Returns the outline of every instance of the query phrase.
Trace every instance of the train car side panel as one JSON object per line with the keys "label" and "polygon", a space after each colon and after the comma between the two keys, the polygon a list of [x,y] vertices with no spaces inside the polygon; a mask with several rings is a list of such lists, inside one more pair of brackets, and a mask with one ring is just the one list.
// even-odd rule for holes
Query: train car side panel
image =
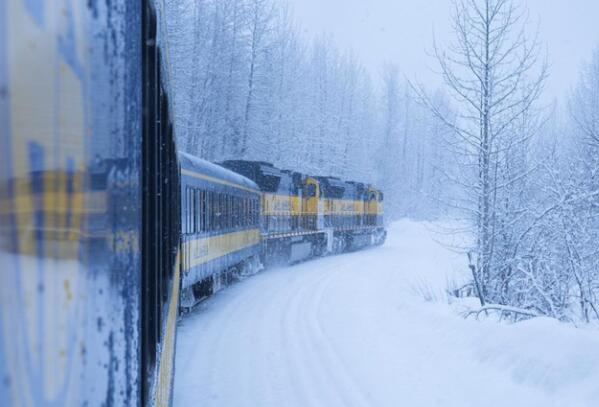
{"label": "train car side panel", "polygon": [[258,216],[260,195],[256,185],[247,179],[215,165],[180,153],[182,158],[181,173],[181,186],[182,206],[181,221],[183,226],[182,231],[183,274],[182,279],[182,307],[188,308],[201,298],[208,296],[226,284],[233,274],[239,274],[256,268],[261,249],[261,239]]}

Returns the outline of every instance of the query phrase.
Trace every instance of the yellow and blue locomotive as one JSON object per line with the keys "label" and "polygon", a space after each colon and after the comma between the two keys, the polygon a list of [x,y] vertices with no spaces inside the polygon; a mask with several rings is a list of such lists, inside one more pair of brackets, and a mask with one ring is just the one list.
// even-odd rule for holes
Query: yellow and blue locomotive
{"label": "yellow and blue locomotive", "polygon": [[383,221],[383,194],[373,187],[361,183],[344,181],[334,177],[313,176],[276,168],[272,164],[256,161],[230,160],[223,163],[226,168],[243,175],[255,182],[261,190],[262,196],[261,228],[263,239],[263,260],[267,263],[292,263],[320,255],[340,253],[368,246],[382,244],[386,237]]}

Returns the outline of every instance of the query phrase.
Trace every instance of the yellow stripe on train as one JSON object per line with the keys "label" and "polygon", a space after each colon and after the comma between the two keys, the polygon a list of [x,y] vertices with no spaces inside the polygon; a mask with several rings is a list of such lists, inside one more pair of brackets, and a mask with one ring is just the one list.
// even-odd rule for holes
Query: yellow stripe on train
{"label": "yellow stripe on train", "polygon": [[[296,195],[285,195],[265,193],[262,198],[262,214],[266,216],[292,216],[317,215],[316,211],[303,210],[302,203],[302,199]],[[363,214],[374,215],[382,213],[382,202],[357,200],[339,199],[324,199],[323,212],[324,215],[350,215],[354,216]]]}
{"label": "yellow stripe on train", "polygon": [[156,407],[169,407],[172,395],[172,379],[174,375],[174,358],[176,335],[176,325],[178,313],[180,278],[180,253],[178,253],[176,258],[173,283],[172,286],[165,330],[164,343],[161,354],[154,399]]}
{"label": "yellow stripe on train", "polygon": [[189,241],[183,243],[184,263],[184,270],[188,270],[191,268],[204,264],[221,257],[252,246],[256,245],[260,243],[260,231],[257,229],[252,229],[224,234],[210,237],[197,239]]}

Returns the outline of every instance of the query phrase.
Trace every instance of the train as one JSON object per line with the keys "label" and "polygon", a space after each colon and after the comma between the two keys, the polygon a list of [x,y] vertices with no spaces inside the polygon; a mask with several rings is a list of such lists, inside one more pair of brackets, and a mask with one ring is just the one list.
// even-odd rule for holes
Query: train
{"label": "train", "polygon": [[151,0],[115,0],[108,2],[64,0],[0,0],[0,406],[168,406],[172,404],[177,324],[184,312],[235,280],[274,264],[289,264],[325,255],[355,250],[384,243],[383,193],[372,185],[282,169],[265,162],[238,160],[211,163],[184,152],[178,147],[164,43],[163,2]]}
{"label": "train", "polygon": [[355,182],[348,182],[332,177],[311,176],[289,170],[282,170],[269,163],[256,161],[238,160],[225,161],[219,165],[205,161],[184,152],[179,152],[181,196],[180,208],[181,218],[181,246],[182,278],[180,307],[187,311],[197,303],[240,277],[253,274],[263,267],[271,265],[291,264],[329,254],[336,254],[382,244],[386,237],[383,216],[383,193],[371,185]]}

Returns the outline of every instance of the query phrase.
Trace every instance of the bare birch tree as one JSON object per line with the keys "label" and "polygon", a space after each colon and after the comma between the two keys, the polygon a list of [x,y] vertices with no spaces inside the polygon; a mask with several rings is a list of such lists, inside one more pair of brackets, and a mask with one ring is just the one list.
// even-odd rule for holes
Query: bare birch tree
{"label": "bare birch tree", "polygon": [[461,165],[464,172],[453,179],[467,190],[466,200],[455,204],[467,215],[474,227],[473,232],[476,242],[470,253],[471,268],[477,293],[483,306],[490,296],[491,279],[495,276],[494,261],[496,237],[503,232],[499,229],[497,195],[500,190],[511,184],[513,180],[526,176],[525,173],[510,173],[510,178],[505,179],[508,151],[521,148],[531,134],[514,131],[518,123],[533,109],[541,94],[547,73],[547,65],[541,59],[539,44],[536,39],[529,41],[527,35],[527,14],[512,0],[454,0],[453,5],[452,25],[455,36],[455,41],[443,49],[435,40],[434,53],[440,67],[440,72],[448,91],[454,102],[455,117],[447,117],[430,99],[421,85],[417,90],[423,102],[451,129],[455,142],[461,149]]}

